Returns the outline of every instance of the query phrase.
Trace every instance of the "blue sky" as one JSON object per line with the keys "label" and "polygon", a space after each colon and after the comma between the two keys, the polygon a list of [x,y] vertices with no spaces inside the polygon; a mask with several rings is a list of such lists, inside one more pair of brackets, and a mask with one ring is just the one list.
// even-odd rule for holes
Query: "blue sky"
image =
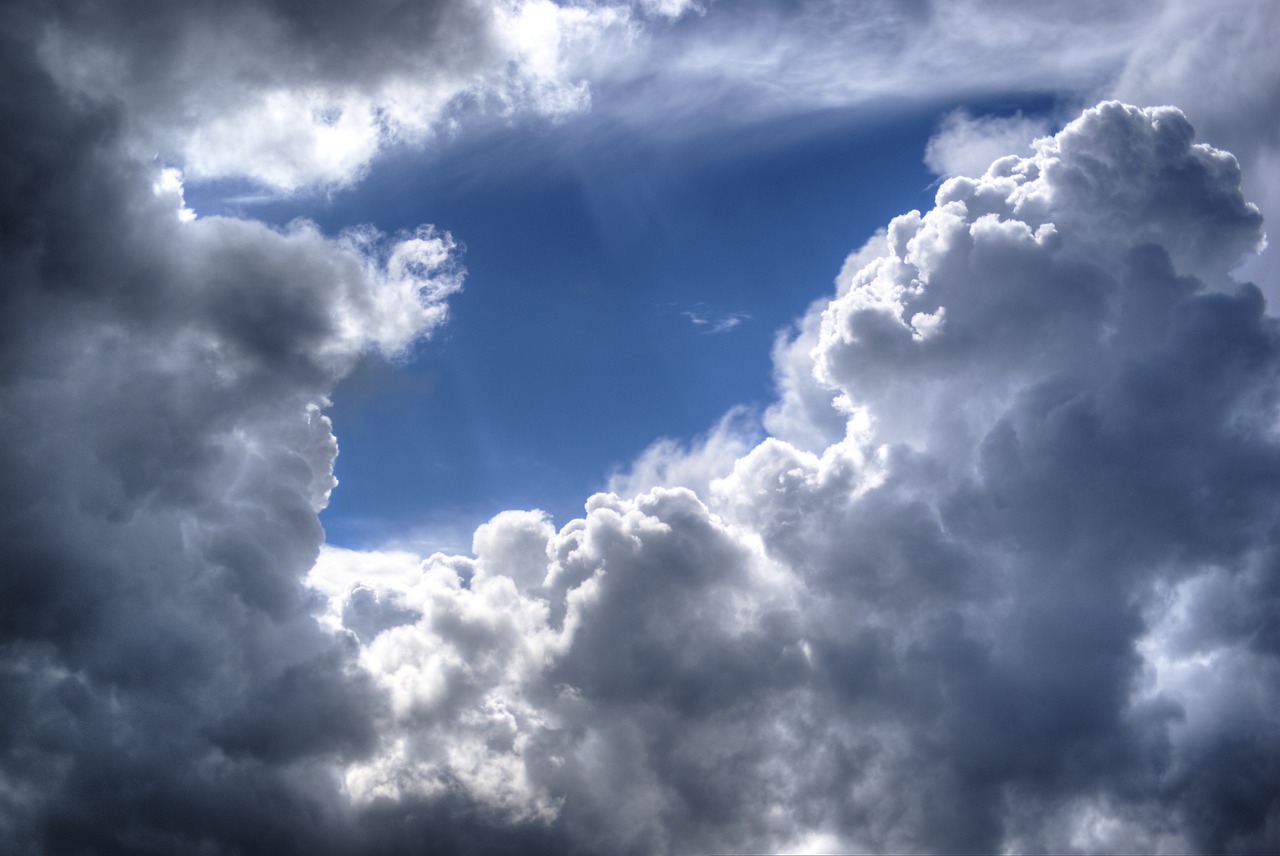
{"label": "blue sky", "polygon": [[[436,164],[393,163],[379,169],[348,198],[334,200],[334,222],[372,222],[388,232],[415,222],[443,223],[466,248],[467,288],[451,306],[451,324],[444,336],[422,346],[399,382],[382,366],[369,366],[336,389],[333,418],[345,425],[337,474],[344,485],[323,517],[331,542],[367,547],[408,525],[461,524],[468,540],[472,528],[504,508],[544,508],[562,522],[580,514],[585,496],[603,487],[610,468],[624,465],[658,436],[693,437],[738,403],[761,407],[770,398],[770,350],[775,333],[827,291],[846,253],[897,212],[927,203],[933,179],[920,159],[933,119],[927,115],[873,129],[848,119],[805,129],[763,127],[725,138],[712,135],[674,142],[619,139],[617,133],[584,142],[564,125],[493,142],[493,152],[445,153]],[[694,324],[685,312],[719,320],[738,313],[750,319],[718,334]],[[384,518],[371,535],[360,536],[370,518]],[[520,168],[503,168],[502,159],[513,156]]]}
{"label": "blue sky", "polygon": [[910,852],[1280,852],[1280,270],[1268,232],[1280,212],[1280,5],[1271,0],[1047,0],[450,0],[131,2],[56,0],[0,16],[0,665],[0,852],[324,856]]}
{"label": "blue sky", "polygon": [[[581,514],[583,501],[659,436],[689,441],[738,404],[761,411],[774,397],[770,355],[775,336],[827,293],[846,255],[899,212],[929,207],[939,179],[924,163],[924,148],[945,114],[959,107],[996,115],[1037,115],[1053,108],[1052,99],[1021,97],[965,104],[933,103],[896,111],[836,111],[675,138],[608,127],[588,116],[527,127],[496,127],[478,135],[387,156],[355,187],[326,197],[240,205],[219,186],[188,188],[188,202],[199,210],[243,210],[281,224],[305,215],[333,234],[354,223],[369,223],[390,234],[424,221],[446,228],[462,246],[467,286],[451,303],[448,328],[397,364],[369,358],[335,390],[331,415],[339,427],[341,451],[335,470],[341,484],[322,517],[330,544],[365,549],[396,542],[465,550],[474,527],[505,508],[540,508],[562,523]],[[742,320],[729,329],[713,333],[714,323],[737,315]]]}

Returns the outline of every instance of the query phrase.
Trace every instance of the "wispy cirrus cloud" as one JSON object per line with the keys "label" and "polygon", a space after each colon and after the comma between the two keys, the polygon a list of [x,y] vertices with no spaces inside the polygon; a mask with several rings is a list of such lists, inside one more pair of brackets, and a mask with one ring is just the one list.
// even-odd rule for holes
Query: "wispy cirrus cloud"
{"label": "wispy cirrus cloud", "polygon": [[715,313],[710,311],[705,307],[699,305],[697,308],[681,310],[680,314],[703,333],[710,334],[717,334],[731,331],[746,322],[752,320],[752,316],[743,312]]}

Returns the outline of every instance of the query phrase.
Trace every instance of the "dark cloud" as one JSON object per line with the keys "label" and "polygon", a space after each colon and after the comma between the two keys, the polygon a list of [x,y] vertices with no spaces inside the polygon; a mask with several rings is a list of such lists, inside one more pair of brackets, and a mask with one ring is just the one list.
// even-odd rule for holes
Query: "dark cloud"
{"label": "dark cloud", "polygon": [[381,706],[346,643],[322,631],[313,618],[314,598],[300,583],[323,538],[315,513],[327,500],[336,445],[321,408],[333,383],[367,350],[395,351],[443,318],[443,298],[458,286],[447,238],[425,229],[392,242],[366,232],[327,239],[305,222],[277,232],[259,224],[214,218],[188,222],[165,173],[130,156],[124,113],[68,96],[44,70],[23,14],[5,24],[3,126],[0,346],[0,507],[0,666],[5,724],[0,732],[0,849],[12,853],[334,851],[350,840],[349,816],[329,772],[334,762],[370,751],[374,718]]}

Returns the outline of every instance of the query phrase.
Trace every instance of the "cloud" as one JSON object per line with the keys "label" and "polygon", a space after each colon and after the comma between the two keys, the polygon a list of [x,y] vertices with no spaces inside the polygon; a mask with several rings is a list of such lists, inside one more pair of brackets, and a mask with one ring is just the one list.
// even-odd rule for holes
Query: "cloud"
{"label": "cloud", "polygon": [[757,415],[748,408],[740,406],[731,409],[704,435],[687,444],[671,438],[661,438],[650,445],[627,467],[612,474],[608,482],[608,492],[630,498],[656,487],[687,487],[704,496],[709,494],[711,483],[730,469],[734,461],[748,451],[760,438]]}
{"label": "cloud", "polygon": [[[326,594],[331,626],[367,627],[373,604],[396,618],[361,644],[360,663],[387,700],[374,755],[346,767],[349,790],[404,807],[453,797],[478,806],[496,829],[540,829],[567,850],[791,849],[818,841],[843,850],[1265,850],[1276,840],[1275,745],[1274,518],[1280,459],[1274,423],[1280,338],[1256,288],[1210,289],[1260,239],[1260,215],[1243,200],[1232,156],[1196,142],[1181,112],[1102,103],[1023,157],[1002,158],[979,178],[954,177],[940,187],[935,208],[898,217],[842,271],[835,296],[800,322],[812,372],[846,422],[842,437],[814,452],[772,436],[746,450],[723,426],[694,449],[655,445],[613,493],[591,497],[584,516],[555,532],[538,513],[504,513],[478,530],[472,556],[402,557],[392,575],[379,555],[327,550],[312,577]],[[781,346],[792,373],[801,350]]]}
{"label": "cloud", "polygon": [[[1280,65],[1269,45],[1280,30],[1280,14],[1274,4],[1249,0],[1211,8],[1186,0],[1170,0],[1153,6],[1152,13],[1101,81],[1075,92],[1070,98],[1107,97],[1147,106],[1175,104],[1189,116],[1204,136],[1234,153],[1244,167],[1244,188],[1247,196],[1272,219],[1280,203],[1275,188],[1280,186],[1280,138],[1273,120],[1274,110],[1266,95],[1280,86]],[[1022,117],[970,116],[962,111],[948,114],[926,153],[926,162],[939,175],[976,174],[1002,150],[1009,154],[1048,130],[1046,122]],[[1240,277],[1257,282],[1272,301],[1280,297],[1279,268],[1268,253],[1243,258]],[[1067,55],[1079,47],[1069,40],[1062,43]]]}
{"label": "cloud", "polygon": [[[539,116],[555,121],[592,107],[593,92],[604,94],[594,108],[604,122],[622,122],[647,134],[696,132],[706,127],[836,109],[872,110],[887,103],[930,104],[1019,92],[1054,95],[1073,109],[1107,97],[1144,105],[1178,104],[1209,137],[1236,153],[1246,167],[1247,191],[1266,213],[1273,209],[1280,149],[1266,101],[1280,71],[1268,46],[1280,23],[1268,0],[1241,0],[1208,8],[1191,0],[1151,0],[1115,9],[1114,4],[1042,3],[1031,9],[1001,2],[831,2],[706,4],[642,1],[583,5],[537,0],[382,2],[358,13],[335,4],[253,3],[229,0],[207,5],[100,4],[66,0],[24,12],[23,19],[37,15],[41,61],[62,87],[82,98],[123,108],[125,137],[135,153],[180,168],[191,181],[238,178],[284,193],[345,186],[359,180],[386,149],[447,139],[478,114]],[[936,142],[934,163],[946,173],[961,168],[958,129],[966,127],[964,169],[981,168],[991,151],[981,131],[997,134],[991,144],[1001,149],[1039,130],[980,117],[950,129],[946,153]],[[1280,291],[1267,259],[1247,260],[1246,272],[1274,298]]]}
{"label": "cloud", "polygon": [[1042,3],[1033,8],[984,0],[944,3],[873,0],[851,4],[829,0],[807,0],[785,4],[755,0],[743,3],[709,5],[703,18],[688,17],[671,28],[641,41],[637,53],[619,55],[615,64],[601,69],[601,85],[627,86],[628,99],[598,107],[647,127],[659,115],[666,130],[704,127],[709,122],[727,122],[805,114],[824,109],[867,108],[903,100],[932,103],[992,93],[1086,91],[1105,85],[1129,57],[1165,4],[1157,0],[1126,5],[1123,9],[1096,3]]}
{"label": "cloud", "polygon": [[0,492],[0,696],[0,850],[25,853],[340,850],[352,841],[351,811],[332,783],[332,764],[372,752],[381,696],[347,644],[322,630],[312,616],[314,595],[300,584],[324,537],[315,514],[328,502],[336,442],[322,409],[334,384],[366,352],[395,356],[441,324],[462,276],[449,235],[427,227],[389,238],[366,228],[328,237],[304,220],[279,230],[237,219],[192,217],[183,204],[180,175],[132,154],[127,113],[69,96],[45,70],[19,14],[3,26],[0,50],[5,79],[0,206],[0,463],[7,474]]}
{"label": "cloud", "polygon": [[937,134],[930,139],[925,152],[925,163],[938,175],[948,177],[960,175],[979,177],[995,160],[1010,154],[1026,154],[1033,140],[1047,135],[1050,130],[1048,120],[1026,117],[1019,113],[1008,117],[974,117],[961,108],[945,115]]}
{"label": "cloud", "polygon": [[[555,119],[588,106],[592,53],[625,51],[645,14],[627,4],[562,5],[543,0],[380,2],[358,9],[340,4],[257,3],[234,0],[202,5],[100,4],[69,0],[47,5],[47,17],[39,23],[41,60],[63,87],[95,102],[119,105],[127,116],[126,138],[138,152],[157,153],[195,179],[246,178],[280,191],[345,185],[360,178],[376,155],[390,145],[419,144],[451,130],[461,118],[480,110],[508,114],[525,111]],[[654,4],[654,15],[678,18],[686,4]]]}
{"label": "cloud", "polygon": [[699,306],[689,310],[682,310],[680,314],[703,333],[710,334],[717,334],[727,332],[736,328],[746,321],[752,320],[751,315],[741,312],[732,312],[721,315],[707,312],[704,307]]}
{"label": "cloud", "polygon": [[[1168,3],[1129,56],[1108,95],[1135,103],[1155,105],[1173,103],[1184,109],[1204,135],[1236,154],[1244,168],[1244,188],[1272,223],[1280,210],[1280,136],[1273,118],[1274,108],[1266,94],[1280,86],[1280,65],[1271,46],[1280,29],[1280,12],[1272,2],[1235,2],[1210,12],[1199,4],[1182,0]],[[1280,267],[1272,251],[1246,259],[1241,275],[1258,283],[1272,302],[1280,298]]]}
{"label": "cloud", "polygon": [[[838,391],[815,377],[813,355],[820,334],[823,314],[830,302],[829,296],[815,300],[797,321],[776,336],[772,354],[777,400],[768,407],[762,423],[771,435],[805,451],[818,453],[841,440],[849,427],[848,413],[842,413],[837,403]],[[855,273],[878,258],[882,250],[886,232],[881,228],[860,249],[849,254],[834,283],[841,292],[847,289]]]}
{"label": "cloud", "polygon": [[[601,100],[596,110],[655,133],[695,133],[705,128],[839,110],[875,122],[884,108],[972,105],[1018,93],[1054,98],[1053,121],[1067,120],[1085,106],[1107,98],[1145,106],[1178,105],[1205,136],[1235,154],[1244,167],[1245,192],[1271,220],[1280,208],[1280,145],[1271,94],[1280,86],[1280,63],[1271,47],[1280,31],[1280,13],[1270,0],[1240,0],[1211,6],[1192,0],[1150,0],[1123,5],[1053,1],[1030,6],[985,0],[940,3],[882,0],[854,3],[814,0],[783,4],[762,1],[712,4],[703,18],[687,18],[668,31],[637,42],[636,51],[617,53],[617,62],[600,70],[597,88],[627,96]],[[943,176],[983,170],[997,155],[1024,153],[1023,144],[1054,129],[1033,118],[949,115],[932,147],[930,166]],[[1280,297],[1280,265],[1267,255],[1245,259],[1242,276],[1257,282],[1272,301]]]}
{"label": "cloud", "polygon": [[[690,449],[659,443],[558,532],[539,511],[504,511],[476,531],[470,554],[362,553],[321,546],[337,442],[323,410],[334,384],[367,352],[395,358],[442,324],[462,274],[450,236],[428,226],[394,236],[190,215],[181,180],[238,175],[284,190],[352,181],[383,146],[425,138],[475,103],[554,116],[584,105],[583,79],[616,80],[625,63],[590,65],[587,48],[638,39],[630,7],[447,3],[361,8],[244,4],[136,8],[66,2],[21,9],[1,23],[0,298],[0,850],[16,852],[560,852],[795,849],[822,843],[844,849],[1273,850],[1277,839],[1276,642],[1277,330],[1258,291],[1227,274],[1261,239],[1261,215],[1244,201],[1237,161],[1198,142],[1180,111],[1101,104],[1022,157],[943,183],[932,211],[901,216],[850,260],[831,299],[814,306],[775,350],[782,394],[760,442],[731,418]],[[1104,22],[1101,39],[1045,60],[1038,45],[1064,21],[1014,9],[880,4],[842,15],[811,58],[836,70],[825,86],[774,28],[777,13],[733,18],[742,37],[723,48],[670,22],[678,75],[709,78],[744,45],[762,46],[736,87],[764,85],[811,107],[908,90],[953,65],[966,38],[978,87],[1007,80],[1010,57],[1030,60],[1028,82],[1090,80],[1124,58],[1141,16]],[[784,32],[809,36],[834,9],[807,5]],[[881,85],[861,73],[902,57],[901,76]],[[1135,58],[1127,85],[1158,85]],[[647,3],[658,19],[692,7]]]}

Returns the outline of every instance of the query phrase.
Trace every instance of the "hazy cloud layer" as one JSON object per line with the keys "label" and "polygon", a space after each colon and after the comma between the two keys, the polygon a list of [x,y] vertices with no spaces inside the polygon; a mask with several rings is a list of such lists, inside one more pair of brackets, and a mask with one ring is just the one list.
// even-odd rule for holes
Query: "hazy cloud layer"
{"label": "hazy cloud layer", "polygon": [[[1048,86],[1073,105],[1105,96],[1145,106],[1175,105],[1185,112],[1203,136],[1235,154],[1244,167],[1244,192],[1273,223],[1280,205],[1280,127],[1275,120],[1274,93],[1280,90],[1280,63],[1272,46],[1280,33],[1280,7],[1266,0],[1242,0],[1211,6],[1191,0],[1165,0],[1159,3],[1126,7],[1138,17],[1102,28],[1078,39],[1069,35],[1045,39],[1042,57],[1026,61],[1034,68],[1089,59],[1099,75],[1086,85],[1063,87],[1064,77]],[[1031,119],[953,114],[944,119],[925,159],[939,175],[968,174],[996,147],[1023,154],[1022,144],[1045,132]],[[1240,276],[1256,281],[1273,302],[1280,297],[1280,267],[1272,251],[1246,258]],[[992,44],[987,57],[994,62],[1010,58],[1006,50]],[[1051,8],[1046,17],[1075,13],[1070,4]],[[1013,62],[1006,68],[1025,82],[1022,62]],[[964,17],[993,26],[977,12]],[[1035,31],[1014,26],[1015,38]],[[956,74],[952,79],[969,81],[968,76]],[[992,11],[1000,4],[981,4]],[[1009,88],[1021,84],[1006,79]]]}
{"label": "hazy cloud layer", "polygon": [[[816,454],[771,437],[723,467],[733,435],[726,424],[693,451],[656,445],[631,476],[657,483],[683,466],[700,491],[617,481],[640,494],[592,496],[585,516],[556,532],[538,513],[506,512],[478,530],[471,557],[325,553],[310,579],[327,597],[329,626],[349,629],[362,667],[384,696],[373,753],[345,768],[346,790],[365,809],[464,798],[495,826],[539,827],[571,849],[668,852],[747,849],[1264,851],[1278,841],[1274,542],[1280,456],[1275,427],[1280,340],[1256,287],[1209,290],[1260,237],[1260,215],[1242,199],[1233,157],[1195,142],[1182,113],[1105,104],[1081,117],[1027,158],[1001,158],[982,176],[945,182],[933,211],[900,216],[848,268],[813,330],[810,367],[844,415],[846,436]],[[709,484],[699,471],[725,467]]]}

